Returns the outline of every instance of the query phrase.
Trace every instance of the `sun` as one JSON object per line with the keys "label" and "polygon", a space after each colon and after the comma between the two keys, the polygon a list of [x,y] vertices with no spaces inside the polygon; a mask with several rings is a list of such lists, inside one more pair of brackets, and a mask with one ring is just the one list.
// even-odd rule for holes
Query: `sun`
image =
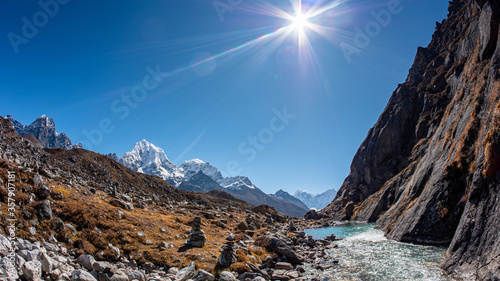
{"label": "sun", "polygon": [[309,26],[309,24],[308,17],[301,12],[298,12],[295,16],[290,19],[292,28],[299,31],[303,31],[305,28]]}
{"label": "sun", "polygon": [[306,16],[304,14],[300,13],[291,19],[293,28],[296,29],[304,29],[308,24],[308,20]]}

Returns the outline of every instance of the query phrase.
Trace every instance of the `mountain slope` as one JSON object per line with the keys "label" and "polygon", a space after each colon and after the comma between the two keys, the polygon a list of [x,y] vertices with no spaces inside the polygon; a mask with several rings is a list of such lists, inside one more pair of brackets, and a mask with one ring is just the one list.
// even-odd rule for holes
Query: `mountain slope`
{"label": "mountain slope", "polygon": [[387,237],[403,241],[422,244],[450,245],[443,266],[447,271],[473,275],[479,280],[493,280],[500,275],[500,240],[497,235],[500,224],[500,136],[500,52],[499,36],[500,10],[498,1],[486,0],[456,0],[450,2],[448,19],[437,25],[435,33],[428,48],[419,48],[414,63],[404,84],[398,86],[381,116],[360,147],[353,160],[351,171],[332,203],[319,212],[323,216],[338,219],[345,219],[377,221],[378,227],[385,229]]}
{"label": "mountain slope", "polygon": [[15,129],[19,136],[29,135],[33,135],[43,147],[52,148],[60,148],[67,149],[80,148],[83,146],[80,144],[72,145],[70,138],[64,133],[57,133],[56,130],[55,123],[52,118],[48,117],[44,115],[38,118],[28,126],[23,125],[8,114],[6,117],[13,125]]}
{"label": "mountain slope", "polygon": [[335,189],[329,189],[324,192],[319,194],[311,194],[306,191],[302,190],[299,191],[299,190],[294,193],[294,197],[295,197],[301,200],[304,204],[308,206],[308,208],[321,209],[325,207],[334,199],[337,192]]}
{"label": "mountain slope", "polygon": [[309,210],[310,208],[299,199],[291,195],[287,192],[280,189],[275,193],[269,195],[275,198],[282,199],[286,201],[290,202],[294,204],[300,208],[305,210]]}
{"label": "mountain slope", "polygon": [[[229,229],[235,229],[252,211],[252,206],[223,194],[208,195],[201,193],[183,191],[170,186],[161,178],[132,171],[107,156],[82,149],[65,150],[44,148],[18,136],[12,124],[0,116],[0,182],[6,186],[8,181],[10,189],[0,188],[0,211],[5,215],[14,208],[16,213],[15,233],[16,239],[25,239],[16,250],[32,249],[30,241],[39,241],[33,244],[33,250],[39,249],[53,258],[40,258],[36,250],[30,259],[38,262],[38,277],[42,266],[44,274],[39,280],[70,280],[78,255],[87,254],[100,261],[114,263],[125,257],[137,264],[135,268],[146,266],[160,273],[166,267],[185,267],[195,259],[197,267],[212,271],[217,261],[216,254],[226,241],[223,234]],[[183,247],[187,236],[186,229],[190,229],[194,217],[211,216],[210,220],[203,217],[203,227],[208,243],[201,249],[190,249],[189,256],[177,250]],[[17,265],[14,277],[6,274],[11,267],[3,264],[0,271],[0,280],[38,280]],[[12,248],[5,236],[11,233],[9,221],[2,220],[0,227],[2,238],[2,256],[6,256],[6,249]],[[123,280],[123,276],[118,279],[102,274],[106,280]],[[70,249],[61,256],[59,247]],[[263,221],[265,217],[257,215],[257,220]],[[142,275],[137,279],[150,280]],[[19,278],[17,272],[25,275]],[[254,238],[261,235],[255,232]],[[265,259],[266,253],[260,258]],[[244,234],[232,231],[238,235]]]}

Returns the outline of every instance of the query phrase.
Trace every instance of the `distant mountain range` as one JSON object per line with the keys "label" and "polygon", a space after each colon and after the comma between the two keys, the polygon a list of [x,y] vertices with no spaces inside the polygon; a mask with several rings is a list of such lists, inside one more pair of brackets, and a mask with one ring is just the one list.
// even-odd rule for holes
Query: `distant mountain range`
{"label": "distant mountain range", "polygon": [[320,194],[312,194],[304,190],[299,190],[294,193],[294,197],[300,199],[307,207],[317,209],[322,209],[332,202],[332,201],[335,197],[337,193],[338,192],[334,189],[329,189],[324,192]]}
{"label": "distant mountain range", "polygon": [[[18,121],[14,119],[10,114],[5,117],[13,124],[15,129],[19,136],[30,140],[34,142],[38,141],[37,142],[44,147],[51,148],[62,148],[67,149],[78,148],[82,148],[81,144],[72,145],[70,138],[64,133],[57,133],[55,127],[55,123],[53,119],[44,115],[38,118],[33,122],[29,125],[25,126]],[[34,136],[33,139],[30,135]]]}
{"label": "distant mountain range", "polygon": [[[254,185],[248,177],[241,176],[231,177],[223,177],[220,171],[209,163],[198,159],[189,160],[177,166],[169,160],[164,150],[145,140],[136,143],[132,151],[126,153],[122,158],[118,159],[121,164],[133,170],[147,174],[159,176],[175,187],[183,190],[203,192],[206,193],[215,190],[227,192],[238,199],[243,200],[254,205],[259,205],[266,204],[272,206],[278,211],[291,216],[299,217],[303,216],[308,209],[304,204],[300,204],[300,200],[294,199],[299,202],[290,202],[283,198],[266,194]],[[117,158],[115,154],[111,154],[110,157]]]}
{"label": "distant mountain range", "polygon": [[300,208],[303,209],[308,210],[310,209],[304,202],[297,198],[291,195],[287,192],[281,189],[274,194],[270,194],[272,197],[288,201],[294,204]]}
{"label": "distant mountain range", "polygon": [[[169,160],[164,150],[143,139],[134,145],[133,149],[120,158],[115,153],[106,155],[134,171],[150,175],[154,175],[162,178],[173,186],[181,190],[194,191],[206,193],[215,191],[220,192],[225,192],[236,198],[254,205],[266,204],[272,206],[278,211],[291,216],[300,217],[311,208],[317,208],[318,205],[310,205],[282,190],[270,195],[265,193],[254,185],[248,177],[241,176],[231,177],[223,177],[220,171],[209,163],[198,159],[189,160],[177,166]],[[61,148],[65,149],[82,148],[81,144],[73,145],[69,137],[64,133],[58,133],[53,119],[44,115],[39,117],[29,125],[24,125],[8,114],[6,117],[13,125],[18,135],[42,147],[51,148]]]}

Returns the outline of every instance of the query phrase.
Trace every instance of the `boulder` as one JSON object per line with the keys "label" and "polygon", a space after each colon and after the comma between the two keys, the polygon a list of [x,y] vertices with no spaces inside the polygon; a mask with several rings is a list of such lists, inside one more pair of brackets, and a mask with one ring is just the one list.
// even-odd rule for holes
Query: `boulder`
{"label": "boulder", "polygon": [[92,269],[96,271],[97,272],[99,272],[110,271],[113,267],[114,266],[107,262],[100,261],[98,262],[94,262],[92,265]]}
{"label": "boulder", "polygon": [[23,274],[24,279],[27,281],[41,281],[42,271],[42,264],[38,261],[27,261],[29,262],[25,262],[21,269]]}
{"label": "boulder", "polygon": [[97,281],[97,280],[93,275],[88,272],[84,270],[76,270],[71,273],[71,281]]}
{"label": "boulder", "polygon": [[51,189],[45,185],[42,185],[37,192],[37,196],[39,200],[44,200],[48,197],[49,197],[51,193]]}
{"label": "boulder", "polygon": [[76,261],[79,264],[88,270],[91,271],[93,270],[93,265],[95,262],[95,260],[93,256],[91,255],[86,254],[79,256]]}
{"label": "boulder", "polygon": [[188,266],[182,269],[176,274],[175,279],[177,281],[185,281],[192,278],[195,274],[195,266],[194,262],[191,262]]}
{"label": "boulder", "polygon": [[215,277],[210,273],[204,270],[200,269],[201,270],[198,270],[192,279],[195,281],[214,281],[215,279]]}
{"label": "boulder", "polygon": [[219,277],[219,280],[222,281],[237,281],[236,277],[230,272],[226,271],[222,271]]}
{"label": "boulder", "polygon": [[49,274],[55,269],[58,267],[59,263],[50,257],[45,253],[42,253],[41,256],[41,264],[43,273],[48,274]]}
{"label": "boulder", "polygon": [[118,269],[119,270],[114,271],[112,276],[109,279],[109,281],[129,281],[129,279],[128,275],[124,272],[122,270]]}
{"label": "boulder", "polygon": [[292,264],[285,262],[278,262],[277,264],[276,262],[275,268],[278,269],[290,270],[294,268],[293,267]]}
{"label": "boulder", "polygon": [[48,220],[52,219],[52,215],[51,204],[49,200],[45,200],[43,203],[37,206],[36,207],[36,211],[37,215],[40,220]]}
{"label": "boulder", "polygon": [[320,218],[319,214],[315,211],[317,210],[312,209],[310,210],[304,215],[304,219],[309,220],[319,220]]}
{"label": "boulder", "polygon": [[146,280],[146,276],[145,275],[142,271],[136,270],[133,271],[128,274],[128,276],[129,280],[133,280],[144,281]]}
{"label": "boulder", "polygon": [[12,250],[12,246],[10,240],[9,240],[4,236],[0,234],[0,255],[4,256],[8,255],[11,250]]}
{"label": "boulder", "polygon": [[278,254],[283,255],[286,257],[287,261],[293,264],[298,264],[302,262],[302,258],[289,246],[281,239],[275,236],[269,235],[270,236],[266,236],[259,240],[259,243],[264,247],[270,251]]}

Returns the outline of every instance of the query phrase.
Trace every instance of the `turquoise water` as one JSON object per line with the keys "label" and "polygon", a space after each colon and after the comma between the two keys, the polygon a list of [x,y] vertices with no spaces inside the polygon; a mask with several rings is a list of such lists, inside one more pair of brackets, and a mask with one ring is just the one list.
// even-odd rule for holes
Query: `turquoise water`
{"label": "turquoise water", "polygon": [[335,249],[327,250],[328,256],[333,260],[339,260],[338,264],[324,271],[314,270],[314,264],[307,264],[306,267],[309,273],[309,278],[316,278],[320,280],[361,280],[365,281],[398,280],[430,281],[453,280],[459,280],[446,276],[439,266],[445,254],[445,248],[416,245],[389,240],[384,237],[383,232],[374,228],[374,224],[345,224],[333,227],[305,230],[306,233],[316,238],[323,238],[333,233],[342,240],[334,242],[339,246]]}

